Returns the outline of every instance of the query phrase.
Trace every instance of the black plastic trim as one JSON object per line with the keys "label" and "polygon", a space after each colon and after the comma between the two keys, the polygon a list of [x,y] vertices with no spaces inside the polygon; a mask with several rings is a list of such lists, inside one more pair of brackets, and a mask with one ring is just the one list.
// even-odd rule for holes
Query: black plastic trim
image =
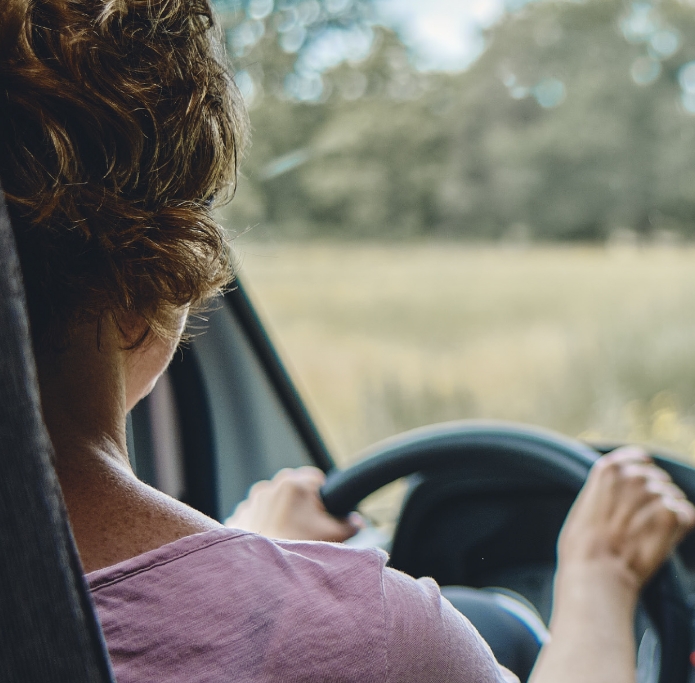
{"label": "black plastic trim", "polygon": [[211,419],[211,410],[201,370],[193,348],[182,348],[175,356],[169,368],[169,373],[174,391],[179,421],[182,443],[185,489],[183,501],[204,514],[215,519],[220,518],[217,478],[215,437]]}
{"label": "black plastic trim", "polygon": [[224,295],[224,301],[238,322],[252,347],[282,405],[296,429],[314,463],[326,473],[336,466],[325,444],[292,381],[284,365],[279,357],[241,283],[237,280],[234,288]]}
{"label": "black plastic trim", "polygon": [[129,415],[132,438],[132,442],[129,446],[129,457],[134,471],[139,479],[155,488],[157,483],[154,461],[154,452],[150,396],[145,396],[133,409]]}

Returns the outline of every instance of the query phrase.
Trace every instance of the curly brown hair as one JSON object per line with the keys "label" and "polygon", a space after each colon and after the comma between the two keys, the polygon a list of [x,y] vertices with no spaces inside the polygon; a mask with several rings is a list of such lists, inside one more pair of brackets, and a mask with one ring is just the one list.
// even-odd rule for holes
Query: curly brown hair
{"label": "curly brown hair", "polygon": [[157,335],[170,336],[171,310],[187,305],[199,306],[231,281],[232,271],[229,251],[223,230],[210,215],[213,199],[233,188],[248,124],[243,104],[229,74],[208,0],[2,0],[0,15],[0,176],[17,237],[35,343],[66,344],[72,325],[107,313],[139,313]]}

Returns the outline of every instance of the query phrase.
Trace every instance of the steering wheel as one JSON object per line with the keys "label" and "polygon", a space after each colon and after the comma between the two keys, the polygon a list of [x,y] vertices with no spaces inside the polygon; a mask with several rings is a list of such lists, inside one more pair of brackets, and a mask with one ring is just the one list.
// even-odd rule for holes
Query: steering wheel
{"label": "steering wheel", "polygon": [[[456,469],[460,474],[483,463],[491,472],[519,469],[547,485],[576,495],[583,486],[590,468],[600,454],[583,443],[549,431],[513,423],[462,421],[441,424],[410,431],[379,443],[365,452],[364,458],[347,469],[331,471],[321,491],[326,510],[337,516],[345,516],[370,494],[396,479],[417,473]],[[691,624],[689,609],[673,561],[669,560],[643,591],[642,602],[657,632],[661,646],[658,683],[687,683],[689,668]],[[692,482],[681,482],[684,466],[656,456],[655,461],[669,471],[674,480],[692,497]]]}

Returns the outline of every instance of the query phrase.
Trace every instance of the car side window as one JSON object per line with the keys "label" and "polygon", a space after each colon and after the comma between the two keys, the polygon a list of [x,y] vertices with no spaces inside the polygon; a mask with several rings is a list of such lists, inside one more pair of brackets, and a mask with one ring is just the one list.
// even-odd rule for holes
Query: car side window
{"label": "car side window", "polygon": [[[176,359],[169,370],[160,380],[152,393],[132,414],[132,449],[134,463],[139,476],[162,491],[200,507],[190,490],[195,473],[208,468],[213,489],[206,498],[213,498],[209,512],[223,520],[245,496],[250,486],[258,480],[271,478],[280,468],[316,464],[244,331],[228,306],[222,302],[193,333],[194,338],[182,359]],[[204,396],[194,397],[187,393],[186,384],[177,377],[178,363],[185,364],[189,373],[193,367]],[[209,435],[200,434],[187,441],[186,435],[191,429],[203,432],[208,429]],[[186,424],[191,412],[199,412],[197,424]],[[187,452],[197,447],[199,452]]]}

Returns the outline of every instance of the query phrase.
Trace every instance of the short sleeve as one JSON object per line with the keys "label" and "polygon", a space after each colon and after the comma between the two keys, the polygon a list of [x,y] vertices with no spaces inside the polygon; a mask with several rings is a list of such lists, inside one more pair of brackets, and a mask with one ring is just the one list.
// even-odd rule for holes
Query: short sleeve
{"label": "short sleeve", "polygon": [[517,677],[497,663],[491,650],[470,622],[442,597],[438,585],[431,579],[414,579],[398,571],[385,568],[383,576],[384,609],[386,618],[388,683],[518,683]]}

